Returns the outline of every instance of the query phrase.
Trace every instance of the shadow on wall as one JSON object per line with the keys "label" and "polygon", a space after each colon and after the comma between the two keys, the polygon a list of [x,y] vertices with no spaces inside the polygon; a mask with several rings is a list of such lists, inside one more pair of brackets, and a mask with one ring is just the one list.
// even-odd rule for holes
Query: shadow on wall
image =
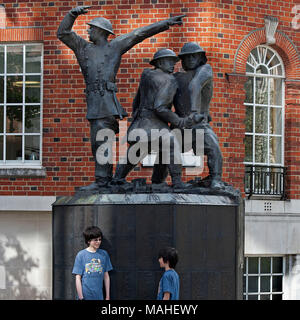
{"label": "shadow on wall", "polygon": [[[30,273],[39,267],[38,260],[34,260],[29,256],[28,252],[23,249],[20,241],[15,236],[5,235],[0,240],[0,300],[20,300],[18,299],[26,300],[49,299],[46,291],[41,292],[31,284],[29,279]],[[10,255],[10,257],[6,256]]]}

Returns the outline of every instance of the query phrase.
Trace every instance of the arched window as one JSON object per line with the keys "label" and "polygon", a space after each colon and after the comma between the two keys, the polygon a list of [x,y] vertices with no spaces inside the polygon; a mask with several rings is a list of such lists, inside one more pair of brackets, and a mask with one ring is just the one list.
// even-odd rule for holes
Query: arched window
{"label": "arched window", "polygon": [[[245,156],[245,166],[258,173],[252,180],[254,188],[269,192],[274,187],[279,188],[280,186],[275,184],[281,183],[278,179],[273,181],[271,173],[281,172],[275,169],[283,167],[284,163],[284,78],[284,65],[279,55],[270,47],[264,45],[260,45],[251,51],[246,63],[246,73],[248,79],[245,85],[246,97],[244,104],[246,109]],[[258,172],[266,172],[265,177]],[[261,183],[255,182],[255,180],[260,179]],[[251,186],[246,185],[246,189]]]}

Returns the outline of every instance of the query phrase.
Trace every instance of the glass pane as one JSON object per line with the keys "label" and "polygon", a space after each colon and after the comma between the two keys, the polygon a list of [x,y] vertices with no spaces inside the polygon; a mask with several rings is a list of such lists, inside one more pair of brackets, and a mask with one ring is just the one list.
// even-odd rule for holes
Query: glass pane
{"label": "glass pane", "polygon": [[4,77],[2,76],[0,76],[0,103],[4,103]]}
{"label": "glass pane", "polygon": [[268,65],[269,61],[273,58],[274,54],[271,50],[268,49],[267,52],[265,64]]}
{"label": "glass pane", "polygon": [[40,131],[40,106],[26,106],[25,109],[25,132],[28,133],[39,133]]}
{"label": "glass pane", "polygon": [[4,128],[4,106],[0,106],[0,133],[3,133],[4,131],[3,132]]}
{"label": "glass pane", "polygon": [[266,107],[256,107],[255,112],[255,132],[258,133],[267,133],[268,131],[268,108]]}
{"label": "glass pane", "polygon": [[246,96],[245,103],[253,103],[253,90],[254,82],[254,78],[251,77],[250,76],[244,86],[246,92]]}
{"label": "glass pane", "polygon": [[260,295],[260,300],[270,300],[270,295],[269,295],[263,294],[265,295]]}
{"label": "glass pane", "polygon": [[263,65],[259,65],[256,69],[256,73],[259,74],[268,74],[268,69]]}
{"label": "glass pane", "polygon": [[22,136],[6,136],[6,160],[22,160]]}
{"label": "glass pane", "polygon": [[246,64],[246,72],[253,73],[254,73],[254,68],[247,63]]}
{"label": "glass pane", "polygon": [[8,76],[7,79],[7,103],[22,103],[23,91],[23,87],[22,89],[23,83],[23,77],[21,76]]}
{"label": "glass pane", "polygon": [[[257,49],[259,48],[254,48],[251,52],[251,53],[253,56],[256,62],[256,64],[260,64],[260,60],[258,54],[258,50]],[[253,63],[252,65],[254,65]]]}
{"label": "glass pane", "polygon": [[248,295],[248,300],[258,300],[258,295]]}
{"label": "glass pane", "polygon": [[23,73],[23,46],[7,46],[7,73]]}
{"label": "glass pane", "polygon": [[267,163],[267,146],[268,142],[267,137],[259,136],[255,136],[255,162],[263,163]]}
{"label": "glass pane", "polygon": [[256,90],[255,92],[256,96],[255,103],[260,104],[268,104],[268,79],[266,78],[256,78]]}
{"label": "glass pane", "polygon": [[40,148],[40,136],[25,136],[25,160],[39,160]]}
{"label": "glass pane", "polygon": [[4,46],[0,46],[0,73],[4,73]]}
{"label": "glass pane", "polygon": [[283,258],[281,257],[273,257],[273,263],[272,267],[273,267],[272,273],[282,273],[283,271],[283,265],[282,267],[283,262]]}
{"label": "glass pane", "polygon": [[258,276],[249,276],[248,279],[248,292],[251,293],[258,292]]}
{"label": "glass pane", "polygon": [[1,161],[5,160],[3,158],[3,136],[0,136],[0,161]]}
{"label": "glass pane", "polygon": [[246,106],[246,117],[245,122],[246,122],[245,124],[246,126],[245,131],[247,132],[251,132],[252,134],[253,130],[253,107],[251,106]]}
{"label": "glass pane", "polygon": [[6,131],[9,133],[22,133],[22,106],[7,106],[6,111]]}
{"label": "glass pane", "polygon": [[249,257],[248,260],[248,273],[251,274],[251,273],[253,274],[257,274],[258,272],[258,258],[256,257]]}
{"label": "glass pane", "polygon": [[26,73],[40,73],[41,71],[41,60],[42,46],[40,45],[27,45],[26,48]]}
{"label": "glass pane", "polygon": [[280,108],[270,108],[270,133],[273,134],[282,134],[282,109]]}
{"label": "glass pane", "polygon": [[248,63],[254,67],[256,67],[257,63],[254,57],[250,54],[247,60]]}
{"label": "glass pane", "polygon": [[260,291],[263,292],[268,292],[272,291],[270,289],[270,276],[261,276],[260,281]]}
{"label": "glass pane", "polygon": [[25,102],[28,103],[39,103],[40,101],[40,76],[26,76],[25,91]]}
{"label": "glass pane", "polygon": [[263,257],[261,258],[261,262],[260,269],[261,267],[260,273],[271,273],[271,258],[269,257]]}
{"label": "glass pane", "polygon": [[270,160],[269,158],[270,163],[275,164],[281,164],[282,148],[281,141],[281,137],[270,137]]}
{"label": "glass pane", "polygon": [[282,105],[282,79],[277,79],[271,78],[270,81],[270,104],[273,105]]}
{"label": "glass pane", "polygon": [[267,48],[263,47],[258,47],[258,51],[260,56],[261,62],[262,63],[266,64],[265,63],[265,60],[266,56]]}
{"label": "glass pane", "polygon": [[282,294],[273,294],[272,296],[272,300],[282,300]]}
{"label": "glass pane", "polygon": [[268,67],[271,68],[276,65],[279,64],[280,64],[280,62],[277,56],[275,55],[274,57],[269,64]]}
{"label": "glass pane", "polygon": [[274,68],[270,70],[270,74],[273,75],[282,75],[282,69],[281,65],[279,65]]}
{"label": "glass pane", "polygon": [[272,291],[275,292],[281,292],[282,290],[282,276],[273,276],[272,279]]}
{"label": "glass pane", "polygon": [[253,162],[253,137],[251,136],[245,136],[245,162]]}

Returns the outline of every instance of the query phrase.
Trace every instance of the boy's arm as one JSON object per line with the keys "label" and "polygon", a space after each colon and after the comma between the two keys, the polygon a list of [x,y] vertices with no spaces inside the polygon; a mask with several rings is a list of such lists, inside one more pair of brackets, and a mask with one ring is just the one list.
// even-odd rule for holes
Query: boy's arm
{"label": "boy's arm", "polygon": [[171,296],[170,292],[164,292],[163,299],[164,300],[170,300],[170,294]]}
{"label": "boy's arm", "polygon": [[79,301],[80,300],[83,300],[84,299],[83,295],[82,290],[81,275],[76,274],[75,279],[76,288],[78,296]]}
{"label": "boy's arm", "polygon": [[105,288],[106,296],[105,300],[110,300],[110,277],[108,272],[105,272],[104,275],[104,284]]}

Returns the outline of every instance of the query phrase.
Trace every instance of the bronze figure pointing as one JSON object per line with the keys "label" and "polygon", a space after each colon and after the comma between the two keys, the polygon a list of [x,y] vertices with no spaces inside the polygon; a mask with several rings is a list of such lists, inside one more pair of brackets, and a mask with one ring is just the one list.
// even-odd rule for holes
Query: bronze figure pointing
{"label": "bronze figure pointing", "polygon": [[108,42],[108,36],[114,33],[110,21],[102,17],[96,18],[89,22],[89,26],[88,33],[90,42],[85,40],[72,31],[72,27],[76,19],[79,15],[87,13],[89,6],[80,6],[70,10],[60,24],[57,34],[58,38],[65,44],[74,51],[84,77],[86,86],[87,118],[90,123],[92,152],[95,160],[95,182],[88,186],[80,188],[84,191],[88,191],[97,190],[100,186],[105,186],[112,180],[112,163],[100,164],[96,161],[96,151],[106,141],[96,141],[97,132],[102,129],[110,129],[117,133],[119,128],[117,119],[121,119],[127,116],[126,112],[120,104],[116,96],[117,88],[115,83],[116,77],[121,61],[122,55],[132,48],[136,44],[152,36],[168,29],[173,25],[181,25],[184,15],[177,16],[142,27],[138,28],[127,34],[123,34]]}

